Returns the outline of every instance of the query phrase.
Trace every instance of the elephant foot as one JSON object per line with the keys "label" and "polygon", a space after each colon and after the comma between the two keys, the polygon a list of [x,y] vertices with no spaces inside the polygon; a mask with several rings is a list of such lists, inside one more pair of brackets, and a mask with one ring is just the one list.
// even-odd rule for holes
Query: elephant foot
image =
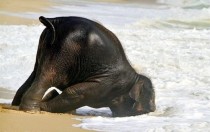
{"label": "elephant foot", "polygon": [[40,103],[35,102],[31,103],[32,102],[28,103],[21,103],[19,107],[19,110],[26,111],[34,111],[32,112],[40,111]]}

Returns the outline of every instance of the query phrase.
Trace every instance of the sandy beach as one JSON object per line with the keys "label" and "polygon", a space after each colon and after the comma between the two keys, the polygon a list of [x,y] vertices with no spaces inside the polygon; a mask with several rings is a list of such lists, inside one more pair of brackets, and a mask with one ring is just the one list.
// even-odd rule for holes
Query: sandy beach
{"label": "sandy beach", "polygon": [[[65,1],[64,4],[62,1],[44,0],[35,0],[37,1],[29,0],[8,0],[6,1],[1,1],[0,4],[0,24],[3,25],[35,25],[40,24],[38,18],[28,17],[26,17],[22,14],[27,13],[40,13],[40,15],[49,11],[48,9],[56,5],[65,5]],[[119,3],[123,4],[128,3],[137,3],[140,1],[136,0],[130,0],[132,1],[124,0],[92,0],[93,3],[93,1],[97,2],[114,3]],[[144,1],[146,0],[142,0],[139,2],[144,3],[150,4],[153,3],[154,5],[155,0],[150,0]]]}
{"label": "sandy beach", "polygon": [[[0,102],[0,132],[15,132],[13,131],[20,132],[48,132],[48,131],[52,132],[56,132],[60,131],[65,132],[73,131],[82,132],[89,131],[80,128],[74,127],[72,125],[81,123],[80,122],[74,118],[82,118],[78,116],[80,115],[65,114],[61,114],[45,112],[44,111],[38,112],[26,112],[18,110],[18,107],[12,106],[9,104],[1,104]],[[0,87],[0,97],[6,99],[11,99],[14,97],[15,93],[16,92],[3,88]]]}
{"label": "sandy beach", "polygon": [[38,19],[28,18],[21,16],[21,13],[26,12],[40,12],[40,13],[45,11],[46,13],[46,9],[50,7],[51,6],[56,5],[48,0],[35,0],[37,1],[29,0],[8,0],[6,1],[1,1],[0,4],[0,24],[3,25],[30,25],[39,23]]}
{"label": "sandy beach", "polygon": [[80,132],[84,132],[89,130],[86,130],[78,128],[72,126],[73,124],[77,124],[80,122],[75,119],[77,116],[69,114],[59,114],[44,112],[33,113],[31,112],[25,112],[17,110],[17,107],[12,107],[9,105],[4,104],[0,104],[0,131],[3,132],[29,132],[59,132],[57,131],[67,132],[71,131],[76,132],[74,131]]}

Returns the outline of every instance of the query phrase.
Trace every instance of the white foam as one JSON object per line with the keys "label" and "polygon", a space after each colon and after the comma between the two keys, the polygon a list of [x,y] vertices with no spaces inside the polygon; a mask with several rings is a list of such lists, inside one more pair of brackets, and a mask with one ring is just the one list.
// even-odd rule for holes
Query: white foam
{"label": "white foam", "polygon": [[24,81],[25,81],[32,71],[34,63],[35,63],[36,52],[38,44],[39,36],[44,27],[42,26],[2,26],[0,25],[0,59],[0,86],[3,87],[15,90],[17,90]]}
{"label": "white foam", "polygon": [[6,104],[10,104],[12,101],[12,99],[4,99],[0,98],[0,103]]}

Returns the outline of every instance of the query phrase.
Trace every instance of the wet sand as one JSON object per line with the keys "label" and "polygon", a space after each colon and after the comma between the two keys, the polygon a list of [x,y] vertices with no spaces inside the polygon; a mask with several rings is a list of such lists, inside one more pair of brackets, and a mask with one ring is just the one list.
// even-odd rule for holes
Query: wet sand
{"label": "wet sand", "polygon": [[105,2],[118,3],[148,3],[148,4],[152,3],[156,3],[156,0],[95,0],[93,1],[100,2]]}
{"label": "wet sand", "polygon": [[[38,18],[27,18],[22,15],[21,14],[21,13],[30,12],[40,12],[40,16],[42,15],[42,11],[46,13],[50,7],[57,5],[70,4],[71,2],[72,1],[66,2],[64,0],[64,2],[56,0],[6,0],[0,2],[0,25],[31,25],[40,24]],[[117,3],[139,3],[146,3],[148,4],[155,3],[155,0],[140,0],[142,1],[136,0],[129,0],[131,1],[125,0],[91,0],[89,1],[96,2]]]}
{"label": "wet sand", "polygon": [[[44,111],[40,112],[26,112],[18,110],[18,107],[11,106],[10,104],[0,104],[0,132],[46,132],[44,131],[56,132],[60,131],[65,132],[73,131],[80,132],[84,132],[89,131],[84,129],[73,127],[72,125],[81,123],[80,122],[74,118],[85,118],[85,116],[74,115],[70,114],[61,114],[45,112]],[[12,91],[5,88],[0,87],[0,98],[11,100],[14,96],[16,91]]]}
{"label": "wet sand", "polygon": [[71,125],[76,124],[77,124],[80,122],[75,119],[77,116],[69,114],[59,114],[44,112],[40,112],[36,113],[19,111],[17,107],[11,107],[10,105],[0,104],[0,131],[3,132],[29,132],[56,132],[60,131],[65,132],[82,132],[89,131],[79,128],[74,127]]}
{"label": "wet sand", "polygon": [[46,12],[46,9],[56,4],[48,0],[12,0],[7,0],[5,1],[1,1],[0,4],[0,24],[3,25],[28,25],[35,24],[39,23],[38,18],[31,19],[22,17],[20,14],[26,12],[40,12],[41,15],[41,12]]}

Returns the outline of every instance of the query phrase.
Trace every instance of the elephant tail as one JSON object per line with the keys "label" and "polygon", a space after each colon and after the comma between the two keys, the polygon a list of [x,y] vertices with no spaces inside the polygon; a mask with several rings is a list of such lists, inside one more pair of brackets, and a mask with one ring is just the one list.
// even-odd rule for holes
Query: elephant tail
{"label": "elephant tail", "polygon": [[39,19],[41,23],[42,23],[48,28],[52,31],[52,36],[51,45],[53,45],[55,41],[56,37],[56,33],[55,28],[53,24],[53,19],[49,18],[46,18],[42,16],[40,16]]}

